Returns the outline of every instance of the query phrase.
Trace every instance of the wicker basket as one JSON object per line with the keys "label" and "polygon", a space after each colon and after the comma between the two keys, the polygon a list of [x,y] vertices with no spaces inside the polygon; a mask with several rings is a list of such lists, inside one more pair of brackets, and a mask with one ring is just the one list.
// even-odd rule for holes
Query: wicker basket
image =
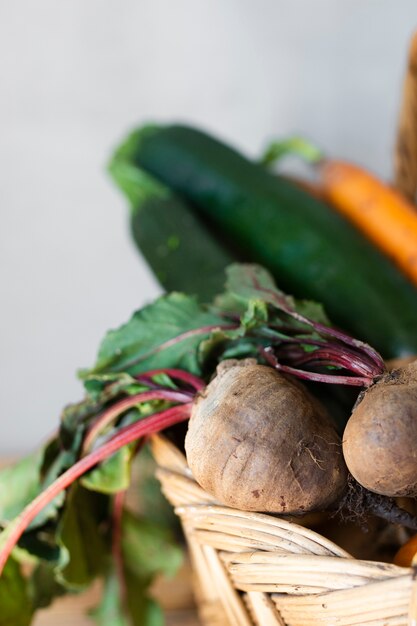
{"label": "wicker basket", "polygon": [[417,582],[412,569],[379,562],[356,560],[335,544],[316,533],[297,524],[269,515],[242,511],[222,506],[194,481],[183,454],[163,436],[155,436],[152,443],[154,456],[158,466],[157,475],[162,485],[162,490],[180,517],[188,543],[195,574],[195,591],[201,619],[205,626],[359,626],[417,626]]}

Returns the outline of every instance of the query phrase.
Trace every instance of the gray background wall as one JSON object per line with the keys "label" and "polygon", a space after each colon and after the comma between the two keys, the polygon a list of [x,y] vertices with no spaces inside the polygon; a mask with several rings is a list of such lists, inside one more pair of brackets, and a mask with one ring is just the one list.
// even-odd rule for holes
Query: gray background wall
{"label": "gray background wall", "polygon": [[55,427],[62,404],[78,399],[82,391],[73,373],[78,367],[92,364],[98,342],[107,328],[119,325],[135,309],[158,294],[159,289],[143,262],[139,259],[128,237],[126,204],[111,185],[105,173],[105,163],[115,144],[130,126],[145,120],[187,120],[215,131],[251,154],[256,154],[269,137],[299,131],[318,141],[329,153],[353,159],[388,177],[407,42],[417,23],[416,0],[77,0],[0,0],[0,290],[0,453],[13,453],[33,447]]}

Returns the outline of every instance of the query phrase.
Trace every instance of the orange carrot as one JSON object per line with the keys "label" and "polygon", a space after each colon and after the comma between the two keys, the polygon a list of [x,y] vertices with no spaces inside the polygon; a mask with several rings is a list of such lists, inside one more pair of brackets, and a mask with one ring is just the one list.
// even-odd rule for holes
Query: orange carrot
{"label": "orange carrot", "polygon": [[415,535],[399,549],[394,558],[394,564],[405,567],[411,567],[413,560],[417,554],[417,535]]}
{"label": "orange carrot", "polygon": [[417,285],[417,212],[416,207],[397,192],[371,174],[357,166],[343,161],[329,160],[323,160],[319,167],[322,187],[326,198],[334,207],[351,221],[388,256],[390,256],[406,275]]}

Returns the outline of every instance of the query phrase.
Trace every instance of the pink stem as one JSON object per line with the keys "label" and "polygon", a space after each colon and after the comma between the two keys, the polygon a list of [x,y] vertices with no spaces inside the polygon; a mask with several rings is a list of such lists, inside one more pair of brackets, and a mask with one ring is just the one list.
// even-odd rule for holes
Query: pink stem
{"label": "pink stem", "polygon": [[271,366],[282,372],[290,374],[298,378],[311,381],[332,384],[341,384],[355,386],[367,387],[373,383],[373,378],[347,376],[331,375],[301,370],[288,366],[280,364],[271,351],[270,351],[261,347],[260,352]]}
{"label": "pink stem", "polygon": [[22,534],[43,508],[77,479],[96,465],[116,452],[121,448],[143,436],[153,434],[173,425],[188,419],[191,413],[191,401],[190,403],[168,409],[145,418],[123,428],[99,448],[78,461],[60,476],[40,494],[20,513],[6,542],[0,553],[0,576],[9,556]]}
{"label": "pink stem", "polygon": [[328,327],[320,323],[314,322],[298,314],[294,314],[293,317],[297,318],[301,321],[313,327],[318,333],[330,336],[335,338],[347,345],[358,349],[364,352],[371,360],[375,366],[375,376],[382,374],[385,370],[385,365],[383,360],[379,353],[366,343],[352,337],[342,332],[330,327]]}
{"label": "pink stem", "polygon": [[144,374],[141,374],[135,377],[139,380],[146,380],[156,375],[161,374],[165,374],[176,380],[180,380],[187,383],[193,387],[197,391],[199,391],[205,387],[204,381],[200,378],[183,370],[166,368],[161,368],[148,371]]}
{"label": "pink stem", "polygon": [[331,350],[319,349],[306,354],[299,358],[294,360],[293,365],[303,365],[313,361],[316,362],[325,361],[327,364],[335,366],[336,365],[357,374],[365,376],[373,377],[373,373],[365,363],[360,361],[356,356],[354,357],[348,356],[341,353],[339,354]]}
{"label": "pink stem", "polygon": [[121,400],[102,413],[102,414],[92,425],[86,435],[83,444],[83,451],[84,453],[90,449],[93,442],[100,432],[115,420],[119,415],[140,403],[152,400],[159,399],[182,403],[186,403],[192,401],[192,396],[187,392],[163,389],[165,390],[153,390],[139,393]]}
{"label": "pink stem", "polygon": [[286,297],[283,293],[282,295],[271,289],[262,286],[259,281],[256,275],[252,271],[252,280],[255,287],[268,295],[271,303],[275,303],[276,306],[294,319],[315,329],[319,334],[333,337],[345,344],[360,350],[366,354],[375,365],[375,376],[379,375],[385,371],[385,365],[379,353],[367,344],[331,327],[326,326],[320,323],[311,320],[300,314],[289,305]]}
{"label": "pink stem", "polygon": [[[318,347],[322,347],[330,351],[335,355],[339,355],[342,353],[344,357],[349,357],[356,362],[360,361],[364,367],[366,367],[370,375],[375,375],[375,362],[366,354],[361,352],[355,348],[349,347],[345,344],[342,345],[339,343],[332,344],[327,341],[323,341],[305,338],[293,337],[284,342],[289,345],[293,344],[300,345],[304,344]],[[381,373],[383,373],[381,369]]]}
{"label": "pink stem", "polygon": [[331,346],[325,349],[319,349],[309,352],[304,352],[302,349],[289,346],[277,347],[275,353],[279,359],[288,361],[294,366],[310,365],[310,367],[316,367],[322,365],[342,368],[355,374],[372,377],[374,376],[374,368],[370,368],[368,364],[356,354],[349,355],[345,353],[345,349],[342,351],[333,350]]}
{"label": "pink stem", "polygon": [[301,379],[306,380],[325,383],[366,387],[372,384],[373,380],[372,378],[346,376],[322,374],[315,372],[310,372],[294,368],[277,363],[274,367],[278,370],[295,376]]}

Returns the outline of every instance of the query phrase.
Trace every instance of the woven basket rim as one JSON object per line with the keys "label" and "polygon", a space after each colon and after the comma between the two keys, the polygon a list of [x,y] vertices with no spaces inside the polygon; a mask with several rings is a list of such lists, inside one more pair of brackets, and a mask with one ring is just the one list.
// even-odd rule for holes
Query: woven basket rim
{"label": "woven basket rim", "polygon": [[417,584],[414,578],[414,569],[399,566],[384,562],[356,559],[336,544],[315,531],[289,519],[265,513],[247,512],[225,506],[218,502],[195,482],[189,469],[184,454],[163,435],[159,434],[151,438],[152,451],[158,467],[156,474],[161,483],[163,492],[174,506],[176,514],[180,517],[188,543],[198,582],[198,602],[203,622],[208,626],[224,624],[228,626],[317,626],[334,624],[340,626],[360,625],[373,626],[417,626]]}

